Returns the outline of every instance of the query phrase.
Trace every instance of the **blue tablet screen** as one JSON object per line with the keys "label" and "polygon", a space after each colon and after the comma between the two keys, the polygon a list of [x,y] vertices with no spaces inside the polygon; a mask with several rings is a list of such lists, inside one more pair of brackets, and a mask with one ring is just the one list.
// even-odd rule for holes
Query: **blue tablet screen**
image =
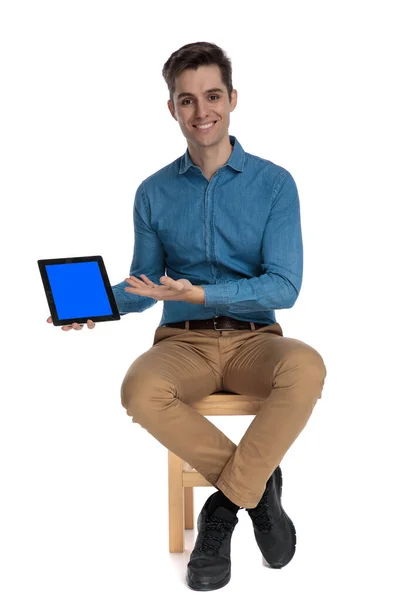
{"label": "blue tablet screen", "polygon": [[99,266],[96,261],[46,265],[46,270],[59,319],[68,319],[112,315],[112,310],[108,298]]}

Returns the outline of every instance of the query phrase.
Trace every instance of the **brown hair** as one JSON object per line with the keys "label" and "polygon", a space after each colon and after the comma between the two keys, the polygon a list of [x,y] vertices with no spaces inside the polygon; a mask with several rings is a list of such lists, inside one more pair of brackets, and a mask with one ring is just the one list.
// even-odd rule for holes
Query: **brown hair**
{"label": "brown hair", "polygon": [[171,103],[173,103],[173,95],[175,91],[175,78],[185,69],[193,69],[197,70],[198,66],[216,64],[220,69],[222,81],[227,89],[228,93],[229,101],[231,101],[231,94],[233,89],[232,82],[232,70],[231,61],[224,51],[218,46],[212,43],[206,42],[197,42],[187,44],[171,54],[171,55],[164,65],[162,70],[162,74],[167,84],[169,90]]}

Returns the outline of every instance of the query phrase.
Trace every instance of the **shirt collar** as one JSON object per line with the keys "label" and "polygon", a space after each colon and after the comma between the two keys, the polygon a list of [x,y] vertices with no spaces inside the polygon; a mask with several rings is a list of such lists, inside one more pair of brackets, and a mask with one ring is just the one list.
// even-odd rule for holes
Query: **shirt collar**
{"label": "shirt collar", "polygon": [[[235,136],[229,135],[230,142],[233,147],[233,150],[228,161],[224,166],[229,166],[233,169],[239,172],[243,172],[244,158],[245,152]],[[191,167],[195,167],[195,166],[190,156],[188,148],[185,153],[181,158],[180,162],[179,175],[184,173]]]}

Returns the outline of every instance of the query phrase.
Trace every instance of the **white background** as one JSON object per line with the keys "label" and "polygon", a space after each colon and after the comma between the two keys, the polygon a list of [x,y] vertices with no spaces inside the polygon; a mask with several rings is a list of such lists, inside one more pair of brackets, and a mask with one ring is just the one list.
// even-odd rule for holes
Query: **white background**
{"label": "white background", "polygon": [[[160,72],[169,55],[187,42],[210,41],[221,46],[232,60],[234,88],[238,89],[238,104],[231,116],[230,131],[247,151],[288,168],[296,181],[300,196],[304,251],[304,284],[294,308],[275,313],[286,336],[303,340],[322,353],[328,372],[323,393],[308,424],[282,461],[284,507],[296,524],[298,544],[294,560],[281,571],[264,568],[245,510],[232,537],[232,581],[218,593],[240,598],[251,590],[255,597],[328,599],[381,596],[388,600],[400,597],[397,569],[399,529],[398,444],[398,357],[399,327],[397,286],[399,257],[397,207],[399,201],[398,28],[394,2],[286,2],[154,3],[83,1],[3,2],[0,14],[1,95],[1,347],[0,596],[6,600],[28,599],[88,600],[191,596],[183,578],[196,533],[187,531],[184,554],[168,554],[167,450],[138,425],[133,424],[120,404],[120,384],[130,364],[150,347],[162,313],[162,302],[143,313],[125,315],[119,322],[98,323],[94,330],[65,331],[46,323],[49,312],[37,264],[37,259],[102,254],[113,285],[128,277],[133,247],[133,198],[140,181],[186,152],[186,141],[167,108],[168,90]],[[214,418],[214,422],[238,443],[251,417]],[[196,515],[213,488],[195,489]]]}

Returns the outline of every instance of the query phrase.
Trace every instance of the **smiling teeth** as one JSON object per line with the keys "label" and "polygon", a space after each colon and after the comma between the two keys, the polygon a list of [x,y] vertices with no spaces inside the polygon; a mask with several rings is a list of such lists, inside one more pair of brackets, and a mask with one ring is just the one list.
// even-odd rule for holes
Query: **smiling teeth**
{"label": "smiling teeth", "polygon": [[198,126],[196,126],[196,128],[205,129],[212,127],[214,123],[210,123],[210,124]]}

